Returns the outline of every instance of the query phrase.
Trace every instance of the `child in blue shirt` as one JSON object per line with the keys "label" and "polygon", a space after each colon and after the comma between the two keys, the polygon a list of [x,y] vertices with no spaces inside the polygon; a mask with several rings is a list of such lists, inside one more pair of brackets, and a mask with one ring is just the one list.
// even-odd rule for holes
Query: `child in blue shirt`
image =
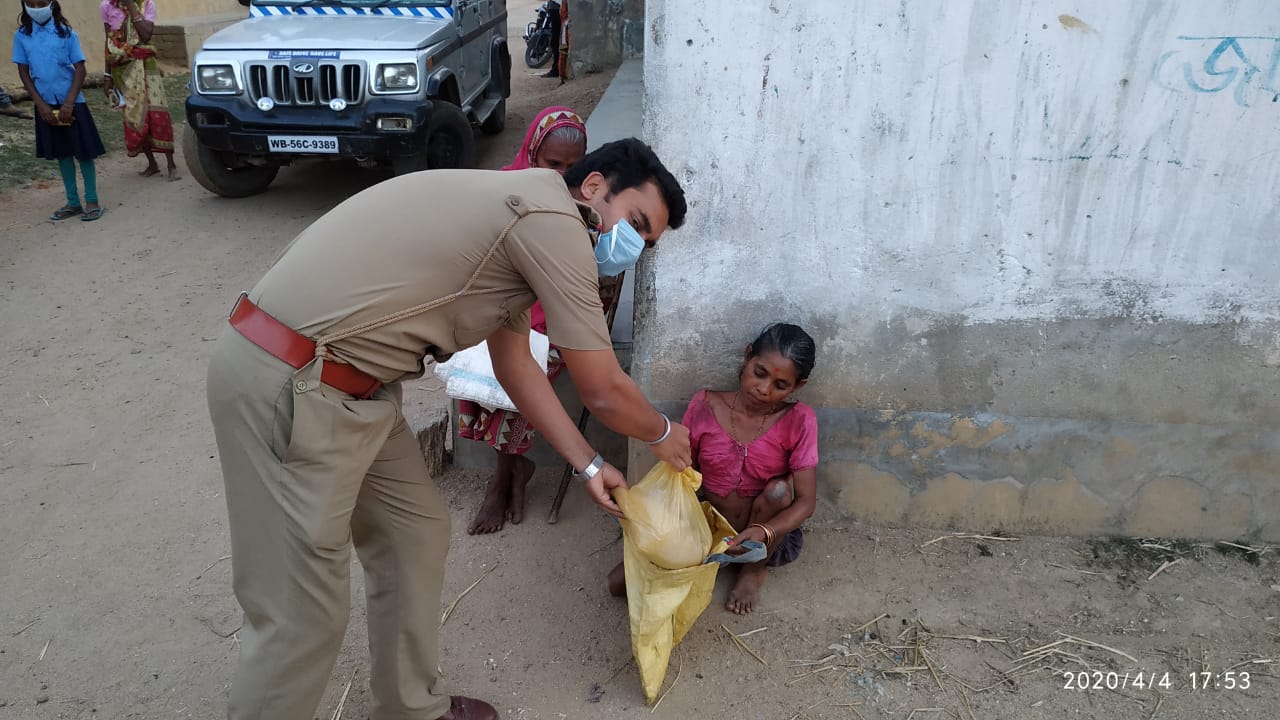
{"label": "child in blue shirt", "polygon": [[[80,214],[82,221],[96,221],[104,213],[98,202],[94,158],[106,153],[89,109],[80,91],[86,75],[85,58],[76,33],[67,22],[57,0],[24,0],[13,44],[13,62],[18,65],[19,74],[36,107],[35,129],[37,157],[58,161],[66,192],[67,203],[49,217],[57,222]],[[84,207],[79,198],[75,170],[78,160],[85,185]]]}

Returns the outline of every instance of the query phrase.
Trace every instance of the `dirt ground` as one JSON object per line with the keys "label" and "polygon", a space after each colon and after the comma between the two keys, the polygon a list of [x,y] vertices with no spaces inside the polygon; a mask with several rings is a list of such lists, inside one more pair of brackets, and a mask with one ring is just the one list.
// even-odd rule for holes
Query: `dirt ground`
{"label": "dirt ground", "polygon": [[[469,538],[464,529],[482,494],[484,472],[454,469],[441,478],[455,521],[444,601],[452,604],[472,583],[444,627],[442,666],[451,691],[489,698],[507,719],[689,717],[785,720],[840,718],[1272,718],[1280,706],[1280,575],[1275,554],[1165,543],[1165,548],[1064,538],[955,538],[940,530],[877,528],[840,521],[830,507],[819,507],[799,563],[772,572],[758,614],[739,618],[721,609],[730,576],[722,576],[716,600],[672,659],[668,693],[652,714],[643,701],[630,654],[625,606],[605,594],[602,576],[621,556],[616,527],[574,490],[557,526],[544,521],[559,468],[542,468],[535,477],[527,523],[491,537]],[[100,188],[108,214],[97,223],[43,221],[62,202],[60,187],[44,185],[0,193],[0,297],[5,348],[0,375],[0,718],[222,718],[238,642],[239,615],[231,591],[224,501],[204,395],[205,360],[235,294],[253,284],[279,249],[319,214],[385,176],[338,164],[287,169],[266,195],[234,202],[210,196],[187,178],[175,184],[136,176],[140,162],[113,156],[100,163]],[[590,111],[609,79],[593,75],[565,86],[518,73],[507,132],[481,145],[485,167],[507,162],[536,109],[552,103]],[[317,718],[349,718],[366,718],[369,704],[362,586],[354,571],[352,623]],[[510,2],[515,40],[534,3]],[[432,402],[434,384],[415,385],[416,403]],[[1208,689],[1193,687],[1190,673],[1227,673],[1209,676]],[[1064,677],[1065,669],[1099,674]]]}

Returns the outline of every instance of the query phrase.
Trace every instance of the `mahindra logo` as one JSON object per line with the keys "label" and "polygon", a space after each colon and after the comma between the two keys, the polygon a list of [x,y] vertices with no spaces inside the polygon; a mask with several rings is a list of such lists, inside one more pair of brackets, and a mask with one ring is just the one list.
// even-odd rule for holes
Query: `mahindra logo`
{"label": "mahindra logo", "polygon": [[315,68],[313,64],[305,62],[300,62],[292,65],[292,70],[297,73],[302,74],[311,73]]}

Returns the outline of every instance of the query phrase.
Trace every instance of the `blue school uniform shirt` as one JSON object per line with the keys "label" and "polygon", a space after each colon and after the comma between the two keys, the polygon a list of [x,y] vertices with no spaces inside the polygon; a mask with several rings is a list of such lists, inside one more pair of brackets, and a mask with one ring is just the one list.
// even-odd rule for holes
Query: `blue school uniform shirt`
{"label": "blue school uniform shirt", "polygon": [[[33,22],[31,36],[19,29],[15,34],[12,60],[15,64],[27,65],[37,91],[46,102],[56,108],[62,104],[73,83],[75,71],[74,65],[85,60],[76,32],[65,25],[66,37],[59,37],[53,18],[43,25]],[[85,102],[83,95],[78,93],[75,102],[81,103]]]}

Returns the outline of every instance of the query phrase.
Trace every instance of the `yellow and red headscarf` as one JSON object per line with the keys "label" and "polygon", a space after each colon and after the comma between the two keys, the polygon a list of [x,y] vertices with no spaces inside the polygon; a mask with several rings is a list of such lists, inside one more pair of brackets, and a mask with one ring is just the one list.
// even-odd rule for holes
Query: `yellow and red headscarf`
{"label": "yellow and red headscarf", "polygon": [[552,106],[541,111],[529,128],[523,144],[510,165],[503,167],[502,170],[519,170],[532,168],[538,150],[545,139],[553,130],[563,127],[574,127],[586,134],[585,124],[578,114],[568,107]]}

